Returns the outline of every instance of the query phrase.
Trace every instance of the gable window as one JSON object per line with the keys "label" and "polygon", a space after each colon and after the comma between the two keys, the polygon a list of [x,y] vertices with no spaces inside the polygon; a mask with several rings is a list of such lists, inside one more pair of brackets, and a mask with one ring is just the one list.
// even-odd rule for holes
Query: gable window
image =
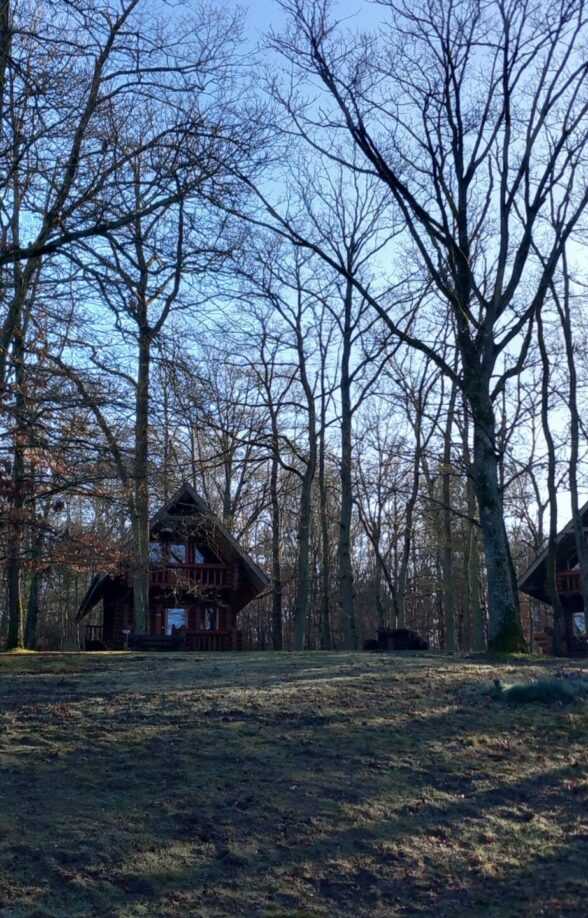
{"label": "gable window", "polygon": [[204,564],[205,562],[204,554],[198,546],[194,545],[193,548],[193,564]]}
{"label": "gable window", "polygon": [[169,564],[186,564],[186,545],[181,543],[171,543],[169,550]]}
{"label": "gable window", "polygon": [[187,621],[186,608],[169,608],[166,612],[166,621],[165,634],[169,636],[182,628],[186,628]]}
{"label": "gable window", "polygon": [[163,555],[162,546],[161,542],[150,542],[150,561],[154,563],[159,563],[163,561]]}

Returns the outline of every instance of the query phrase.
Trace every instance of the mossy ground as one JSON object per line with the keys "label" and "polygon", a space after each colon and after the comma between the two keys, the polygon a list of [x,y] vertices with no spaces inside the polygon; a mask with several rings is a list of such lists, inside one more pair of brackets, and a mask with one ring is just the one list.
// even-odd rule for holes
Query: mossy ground
{"label": "mossy ground", "polygon": [[491,916],[583,915],[588,913],[588,711],[586,705],[508,707],[488,698],[479,685],[498,676],[508,684],[547,674],[558,664],[535,661],[496,662],[404,654],[70,655],[0,656],[0,909],[6,916],[219,916],[257,916],[261,918],[410,915]]}

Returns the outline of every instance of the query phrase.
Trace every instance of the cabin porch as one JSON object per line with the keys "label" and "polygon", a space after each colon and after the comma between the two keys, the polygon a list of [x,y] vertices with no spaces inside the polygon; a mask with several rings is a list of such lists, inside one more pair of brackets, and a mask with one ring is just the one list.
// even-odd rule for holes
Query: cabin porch
{"label": "cabin porch", "polygon": [[152,589],[146,634],[133,636],[133,593],[127,586],[122,592],[115,586],[104,594],[101,612],[91,621],[84,625],[81,637],[83,648],[88,650],[173,649],[202,652],[216,652],[242,649],[242,633],[237,629],[236,614],[229,602],[220,597],[206,596],[196,598],[190,595],[175,595],[159,588]]}
{"label": "cabin porch", "polygon": [[83,649],[87,651],[118,650],[132,649],[137,650],[181,650],[197,652],[211,652],[238,651],[243,649],[242,632],[235,628],[228,631],[213,630],[199,631],[178,630],[170,634],[151,633],[134,637],[130,629],[121,631],[119,637],[109,638],[105,636],[104,625],[84,625],[83,642]]}
{"label": "cabin porch", "polygon": [[[563,650],[565,655],[574,656],[588,656],[588,638],[586,632],[586,624],[581,586],[580,573],[578,569],[556,571],[556,581],[557,591],[564,610],[564,633]],[[544,630],[534,635],[534,641],[545,655],[550,655],[553,651],[553,627],[548,626]]]}

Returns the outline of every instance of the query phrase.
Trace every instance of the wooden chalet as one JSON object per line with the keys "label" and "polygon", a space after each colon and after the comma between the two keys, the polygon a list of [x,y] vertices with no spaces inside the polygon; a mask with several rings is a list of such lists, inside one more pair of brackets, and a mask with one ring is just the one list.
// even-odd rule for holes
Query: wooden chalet
{"label": "wooden chalet", "polygon": [[88,650],[134,647],[145,649],[182,649],[196,651],[242,650],[242,637],[237,625],[237,614],[268,586],[267,576],[240,546],[189,483],[185,483],[155,515],[150,522],[151,547],[148,635],[133,637],[133,591],[131,566],[123,566],[117,575],[102,573],[94,577],[77,613],[83,647]]}
{"label": "wooden chalet", "polygon": [[[588,646],[586,621],[573,522],[571,520],[558,535],[556,546],[556,581],[558,593],[564,610],[564,647],[566,653],[576,655],[588,655]],[[546,583],[547,561],[547,547],[536,558],[520,578],[518,586],[520,590],[546,606],[550,606]],[[546,653],[551,653],[553,628],[549,624],[542,631],[534,635],[534,639]],[[588,532],[588,502],[581,510],[585,537]]]}

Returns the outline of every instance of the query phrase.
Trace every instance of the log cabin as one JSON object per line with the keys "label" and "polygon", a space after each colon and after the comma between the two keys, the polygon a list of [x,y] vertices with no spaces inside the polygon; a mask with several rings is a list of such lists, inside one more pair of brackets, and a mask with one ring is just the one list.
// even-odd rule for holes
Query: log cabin
{"label": "log cabin", "polygon": [[261,569],[241,547],[190,484],[186,482],[155,514],[150,522],[150,578],[148,631],[146,635],[133,636],[133,594],[131,565],[122,565],[116,574],[100,573],[94,576],[77,612],[82,647],[87,650],[136,648],[141,649],[182,649],[194,651],[225,651],[242,649],[242,635],[238,628],[237,616],[245,606],[267,588],[268,579]]}
{"label": "log cabin", "polygon": [[[573,521],[571,521],[558,533],[556,545],[556,581],[557,589],[564,611],[564,653],[571,655],[588,655],[588,645],[585,614]],[[547,588],[547,547],[535,559],[519,579],[519,590],[545,606],[550,606]],[[534,635],[534,640],[545,653],[552,652],[552,624],[548,623],[546,628]],[[588,533],[588,502],[581,510],[585,538]]]}

